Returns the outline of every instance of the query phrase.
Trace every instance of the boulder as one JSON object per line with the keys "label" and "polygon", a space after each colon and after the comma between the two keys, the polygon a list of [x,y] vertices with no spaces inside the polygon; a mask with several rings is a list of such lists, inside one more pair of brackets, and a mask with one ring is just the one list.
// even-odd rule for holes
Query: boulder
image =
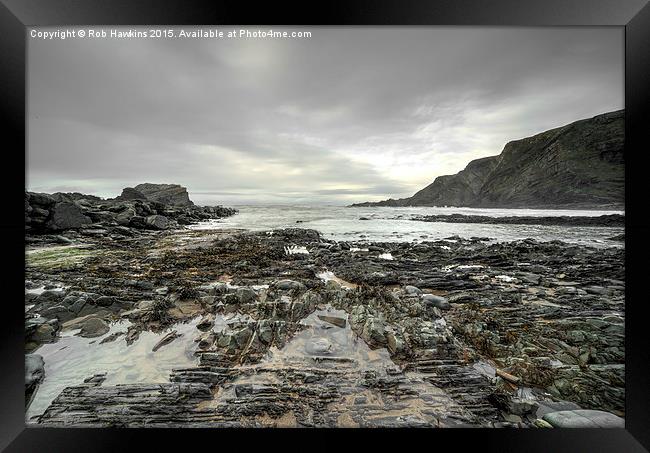
{"label": "boulder", "polygon": [[159,230],[164,230],[170,228],[170,222],[168,218],[162,215],[152,215],[145,218],[147,228]]}
{"label": "boulder", "polygon": [[238,298],[240,303],[244,304],[253,302],[257,299],[257,295],[254,290],[248,287],[244,287],[240,288],[237,288],[236,293],[237,298]]}
{"label": "boulder", "polygon": [[77,314],[81,312],[81,311],[85,306],[87,302],[87,298],[85,297],[78,297],[74,302],[69,308],[73,313]]}
{"label": "boulder", "polygon": [[303,285],[299,282],[287,279],[283,280],[281,280],[274,283],[274,287],[280,290],[284,290],[299,289],[303,287]]}
{"label": "boulder", "polygon": [[407,294],[412,295],[417,295],[422,294],[422,291],[418,288],[417,287],[408,285],[404,289]]}
{"label": "boulder", "polygon": [[66,321],[74,317],[75,313],[71,309],[66,306],[62,304],[56,304],[43,309],[39,311],[41,315],[47,318],[56,318],[61,321]]}
{"label": "boulder", "polygon": [[129,206],[125,209],[117,214],[115,218],[116,221],[119,225],[126,226],[130,224],[132,218],[136,216],[136,212],[134,208]]}
{"label": "boulder", "polygon": [[135,228],[146,228],[147,226],[146,219],[142,216],[137,215],[132,217],[131,217],[129,221],[129,226]]}
{"label": "boulder", "polygon": [[39,315],[37,316],[28,318],[25,322],[25,326],[26,334],[30,335],[40,326],[44,324],[48,321],[47,319]]}
{"label": "boulder", "polygon": [[56,330],[51,324],[47,323],[43,323],[35,327],[30,337],[31,340],[38,343],[42,343],[51,342],[55,339],[56,335]]}
{"label": "boulder", "polygon": [[437,295],[431,294],[422,294],[422,299],[427,305],[439,308],[439,309],[446,310],[450,308],[450,305],[446,298]]}
{"label": "boulder", "polygon": [[75,204],[70,202],[61,202],[55,204],[52,210],[51,216],[46,225],[47,228],[55,231],[59,231],[69,229],[77,229],[92,222],[90,218],[83,214],[82,210]]}
{"label": "boulder", "polygon": [[508,405],[508,411],[512,414],[522,416],[529,414],[535,414],[538,408],[538,404],[534,399],[514,397],[509,400]]}
{"label": "boulder", "polygon": [[625,428],[624,419],[608,412],[593,410],[579,409],[581,410],[573,410],[554,412],[545,414],[542,419],[554,427],[559,428]]}
{"label": "boulder", "polygon": [[82,337],[91,338],[98,337],[107,333],[110,329],[108,325],[105,321],[100,318],[96,317],[88,317],[81,325],[81,330],[78,335]]}

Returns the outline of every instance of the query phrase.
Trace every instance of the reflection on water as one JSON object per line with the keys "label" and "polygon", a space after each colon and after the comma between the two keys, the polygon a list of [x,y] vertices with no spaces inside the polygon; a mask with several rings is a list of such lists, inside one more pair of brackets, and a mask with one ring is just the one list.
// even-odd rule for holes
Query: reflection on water
{"label": "reflection on water", "polygon": [[[295,227],[316,229],[329,239],[340,241],[354,241],[407,242],[442,239],[454,235],[465,237],[489,237],[501,242],[532,238],[544,241],[557,240],[600,247],[621,247],[622,243],[606,239],[622,233],[625,229],[617,227],[577,227],[530,225],[498,225],[424,222],[409,220],[415,216],[445,214],[485,215],[494,217],[513,216],[596,216],[608,214],[623,214],[622,211],[552,210],[530,209],[488,209],[466,208],[411,207],[393,208],[384,207],[370,208],[351,208],[331,206],[238,206],[239,213],[231,217],[203,222],[193,226],[194,229],[209,229],[240,228],[256,231]],[[359,220],[363,217],[369,220]]]}
{"label": "reflection on water", "polygon": [[307,372],[314,369],[326,369],[337,372],[358,372],[364,370],[374,370],[380,374],[386,374],[386,370],[396,368],[396,364],[391,360],[389,352],[384,348],[373,350],[350,329],[347,312],[341,310],[337,310],[328,305],[323,310],[317,310],[299,322],[305,327],[297,333],[280,349],[272,346],[263,359],[257,364],[239,366],[240,376],[230,383],[224,385],[210,404],[219,404],[235,397],[237,387],[245,384],[262,385],[280,384],[282,380],[276,372],[285,369],[298,369]]}
{"label": "reflection on water", "polygon": [[[82,384],[84,379],[98,373],[106,373],[105,384],[156,383],[168,382],[170,373],[173,368],[191,367],[196,365],[198,360],[193,356],[198,344],[193,341],[197,333],[196,326],[201,317],[197,317],[189,322],[177,324],[160,333],[142,332],[137,340],[128,346],[123,335],[111,342],[101,343],[102,339],[119,332],[126,332],[131,323],[125,320],[112,324],[108,333],[98,338],[85,338],[73,335],[78,331],[63,332],[59,341],[55,343],[43,345],[34,352],[43,356],[45,364],[45,378],[39,387],[27,412],[27,419],[42,414],[65,387]],[[177,331],[181,337],[153,352],[152,347],[172,329]]]}
{"label": "reflection on water", "polygon": [[[299,322],[306,327],[299,332],[280,350],[273,347],[262,361],[259,366],[275,366],[300,365],[308,367],[339,366],[336,364],[345,363],[357,369],[376,369],[380,371],[395,367],[388,351],[384,348],[373,350],[351,330],[348,320],[347,312],[327,306],[325,310],[317,310]],[[344,327],[340,327],[344,321]]]}
{"label": "reflection on water", "polygon": [[[291,403],[284,414],[263,414],[266,394],[273,405],[276,397],[291,399],[297,390],[294,385],[307,387],[305,405],[312,398],[318,398],[319,392],[336,388],[337,396],[324,407],[318,409],[327,421],[322,421],[323,426],[351,427],[366,426],[451,426],[468,417],[464,410],[445,392],[424,379],[419,373],[402,373],[401,368],[392,361],[386,348],[372,349],[351,330],[346,312],[328,306],[314,312],[301,321],[305,328],[297,333],[280,349],[272,347],[259,364],[238,366],[239,376],[231,382],[223,384],[214,395],[214,399],[202,403],[203,409],[223,407],[233,404],[246,404],[259,409],[260,413],[254,420],[262,426],[299,426]],[[386,387],[367,385],[376,379],[387,383]]]}

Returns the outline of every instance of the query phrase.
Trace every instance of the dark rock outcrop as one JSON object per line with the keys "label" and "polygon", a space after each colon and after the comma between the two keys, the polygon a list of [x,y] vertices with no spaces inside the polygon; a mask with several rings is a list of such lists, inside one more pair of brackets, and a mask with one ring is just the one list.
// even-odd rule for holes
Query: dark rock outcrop
{"label": "dark rock outcrop", "polygon": [[220,206],[197,206],[190,201],[186,189],[180,185],[166,184],[141,184],[133,188],[125,188],[120,196],[113,199],[104,200],[95,196],[76,193],[61,193],[49,194],[25,192],[25,219],[26,231],[31,234],[56,233],[67,230],[80,230],[84,235],[117,233],[123,235],[130,234],[129,229],[167,230],[183,225],[188,225],[199,221],[230,216],[236,214],[236,210]]}
{"label": "dark rock outcrop", "polygon": [[66,201],[55,203],[49,219],[47,223],[48,228],[54,231],[59,231],[69,229],[77,229],[85,225],[92,223],[91,219],[84,214],[79,206],[73,203]]}
{"label": "dark rock outcrop", "polygon": [[135,186],[134,190],[145,196],[149,200],[172,206],[194,206],[194,203],[190,199],[186,188],[177,184],[160,184],[144,183]]}
{"label": "dark rock outcrop", "polygon": [[140,200],[145,200],[148,198],[144,194],[137,190],[131,187],[123,188],[122,194],[114,199],[117,201]]}
{"label": "dark rock outcrop", "polygon": [[517,207],[542,208],[557,207],[574,208],[611,207],[621,208],[624,204],[624,109],[582,120],[526,138],[509,142],[500,155],[475,160],[469,163],[466,168],[457,174],[437,177],[434,182],[409,198],[356,204],[352,206],[428,206]]}

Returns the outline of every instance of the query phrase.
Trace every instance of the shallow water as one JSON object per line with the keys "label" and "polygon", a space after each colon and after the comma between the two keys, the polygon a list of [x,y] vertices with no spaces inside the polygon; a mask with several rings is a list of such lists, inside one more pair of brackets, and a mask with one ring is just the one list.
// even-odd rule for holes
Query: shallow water
{"label": "shallow water", "polygon": [[[441,208],[435,207],[400,207],[352,208],[332,206],[237,206],[239,213],[231,217],[203,222],[193,226],[194,229],[220,229],[239,228],[255,231],[294,227],[316,229],[329,239],[344,241],[406,242],[443,239],[455,235],[463,237],[489,237],[496,241],[510,241],[533,238],[544,241],[557,240],[599,247],[621,247],[622,243],[606,239],[624,232],[623,227],[577,227],[557,226],[468,224],[414,221],[410,219],[416,216],[442,214],[486,215],[495,217],[512,216],[596,216],[608,214],[624,214],[620,211],[514,209]],[[359,220],[363,217],[369,220]]]}
{"label": "shallow water", "polygon": [[[372,349],[351,330],[346,311],[334,309],[329,305],[305,317],[300,323],[306,327],[297,333],[280,349],[272,347],[259,364],[240,366],[241,375],[233,381],[220,387],[213,400],[203,403],[204,408],[239,403],[238,388],[249,386],[254,390],[264,390],[268,386],[285,391],[285,370],[300,370],[308,375],[325,372],[319,385],[325,390],[335,385],[340,394],[339,398],[329,403],[321,411],[330,413],[335,427],[358,427],[361,420],[367,426],[438,425],[440,419],[460,417],[464,415],[462,408],[443,390],[426,381],[421,374],[413,372],[404,373],[397,386],[407,387],[409,391],[404,395],[362,385],[367,372],[383,380],[402,370],[391,358],[386,348]],[[255,420],[263,426],[298,426],[292,409],[278,419],[262,415]],[[330,316],[340,318],[331,322],[320,318]],[[340,319],[346,319],[346,326],[341,326]],[[305,386],[310,386],[309,382],[305,380]]]}
{"label": "shallow water", "polygon": [[[328,305],[322,309],[317,310],[300,321],[304,328],[298,332],[280,349],[271,347],[261,361],[256,364],[239,366],[242,375],[223,387],[213,404],[217,404],[233,397],[235,388],[242,384],[266,385],[278,383],[278,377],[274,372],[282,369],[293,368],[305,370],[315,369],[346,370],[358,372],[362,370],[374,370],[384,375],[388,369],[395,369],[396,365],[392,360],[387,348],[372,349],[352,331],[348,321],[348,314],[344,311],[335,309]],[[345,326],[341,327],[319,318],[319,316],[327,316],[345,319]]]}
{"label": "shallow water", "polygon": [[[313,367],[325,366],[329,362],[331,366],[338,367],[337,360],[346,360],[353,368],[366,369],[376,369],[380,371],[395,367],[388,351],[384,348],[372,350],[369,346],[352,331],[348,321],[348,314],[344,311],[334,309],[328,306],[323,310],[317,310],[299,322],[305,326],[305,329],[295,334],[289,342],[281,349],[271,348],[267,356],[261,361],[260,366],[283,366],[300,363]],[[339,327],[327,321],[322,320],[318,316],[328,316],[345,319],[345,327]]]}
{"label": "shallow water", "polygon": [[[98,373],[106,373],[105,384],[158,383],[169,382],[169,376],[172,369],[196,366],[199,361],[193,356],[198,344],[193,341],[198,333],[196,326],[201,317],[197,317],[189,322],[177,324],[160,333],[142,332],[136,341],[127,346],[124,335],[111,342],[100,344],[103,339],[117,332],[126,332],[131,323],[125,320],[111,324],[109,333],[97,338],[85,338],[73,335],[79,330],[64,331],[56,343],[42,345],[34,353],[42,356],[45,363],[45,378],[39,387],[27,412],[27,421],[34,416],[42,414],[63,389],[69,386],[82,384],[83,380]],[[153,346],[172,329],[183,335],[152,353]]]}

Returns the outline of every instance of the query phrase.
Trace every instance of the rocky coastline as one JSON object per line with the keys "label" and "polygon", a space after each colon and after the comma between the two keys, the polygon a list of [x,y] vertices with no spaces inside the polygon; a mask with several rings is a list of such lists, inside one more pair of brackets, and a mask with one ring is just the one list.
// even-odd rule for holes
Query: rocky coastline
{"label": "rocky coastline", "polygon": [[624,206],[624,156],[625,114],[624,109],[581,120],[525,138],[508,142],[500,154],[470,161],[464,169],[456,174],[439,176],[430,184],[417,192],[411,197],[353,204],[358,207],[381,206],[397,207],[410,206],[448,206],[484,208],[513,208],[623,210]]}
{"label": "rocky coastline", "polygon": [[[41,415],[29,421],[44,426],[169,426],[452,427],[458,426],[513,427],[622,426],[624,414],[624,249],[616,248],[597,249],[558,242],[540,242],[530,239],[507,243],[490,243],[483,238],[452,238],[414,243],[341,242],[326,239],[314,230],[295,228],[258,232],[236,230],[200,231],[181,228],[191,222],[235,214],[230,208],[201,208],[167,198],[163,204],[135,188],[110,201],[76,194],[26,194],[26,390],[28,403],[48,376],[38,346],[59,341],[63,333],[90,339],[92,347],[101,348],[113,342],[135,345],[151,332],[159,336],[150,353],[160,355],[175,344],[191,343],[195,365],[174,367],[166,382],[128,382],[106,385],[106,373],[92,374],[63,389]],[[126,330],[113,329],[126,321]]]}
{"label": "rocky coastline", "polygon": [[179,185],[145,183],[132,188],[125,188],[118,197],[111,199],[103,199],[95,196],[78,193],[59,193],[49,194],[30,192],[25,192],[25,223],[27,242],[33,241],[38,242],[50,239],[47,235],[55,235],[54,242],[68,243],[68,238],[59,236],[61,232],[72,233],[73,236],[95,236],[112,235],[131,236],[145,230],[168,230],[205,220],[227,217],[236,214],[236,209],[219,206],[197,206],[190,201],[186,189]]}

